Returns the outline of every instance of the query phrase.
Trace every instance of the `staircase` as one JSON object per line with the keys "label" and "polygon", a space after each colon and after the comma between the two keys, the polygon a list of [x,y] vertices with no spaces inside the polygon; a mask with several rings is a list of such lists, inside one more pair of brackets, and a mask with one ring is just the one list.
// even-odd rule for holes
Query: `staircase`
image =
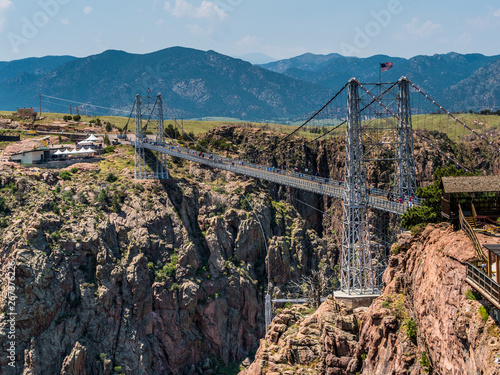
{"label": "staircase", "polygon": [[[473,229],[473,228],[467,219],[472,219],[475,226],[475,221],[474,217],[465,217],[461,207],[459,203],[459,217],[461,228],[469,238],[473,245],[477,258],[481,261],[487,261],[487,257],[484,251],[482,246],[479,241],[477,236]],[[473,213],[475,213],[475,209]]]}
{"label": "staircase", "polygon": [[474,217],[470,216],[466,217],[465,218],[465,219],[473,229],[474,228],[476,227],[476,221]]}

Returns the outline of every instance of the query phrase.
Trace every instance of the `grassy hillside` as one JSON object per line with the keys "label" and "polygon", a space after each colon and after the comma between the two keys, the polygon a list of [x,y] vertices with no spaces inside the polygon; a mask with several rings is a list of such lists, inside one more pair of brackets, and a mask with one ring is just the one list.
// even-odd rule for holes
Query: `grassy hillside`
{"label": "grassy hillside", "polygon": [[[412,117],[413,128],[417,130],[437,131],[445,133],[451,140],[456,141],[461,139],[465,136],[469,136],[470,132],[457,122],[446,115],[442,114],[432,114],[428,115],[417,115]],[[287,134],[291,133],[299,127],[295,125],[269,124],[265,123],[243,122],[235,120],[221,121],[184,120],[182,121],[177,121],[179,125],[182,125],[187,133],[202,134],[220,126],[229,124],[234,125],[257,127]],[[481,134],[486,132],[496,134],[500,129],[500,116],[494,115],[486,115],[468,114],[456,114],[457,118],[471,128]],[[322,128],[321,126],[314,125],[312,126],[307,126],[296,134],[309,139],[317,138],[322,132],[329,131],[331,127]],[[114,126],[120,130],[124,128],[128,121],[128,117],[108,116],[98,116],[104,122],[111,122]],[[58,121],[62,121],[65,114],[59,113],[43,113],[45,119],[36,124],[49,124]],[[92,119],[94,120],[98,117],[88,116],[82,116],[80,124],[74,126],[75,129],[84,129]],[[341,126],[331,134],[339,135],[345,133],[345,126]],[[129,122],[128,130],[133,132],[135,125],[133,117]],[[0,111],[0,115],[5,116],[10,116],[13,112],[5,111]],[[173,120],[165,120],[165,127],[170,124],[175,125]]]}

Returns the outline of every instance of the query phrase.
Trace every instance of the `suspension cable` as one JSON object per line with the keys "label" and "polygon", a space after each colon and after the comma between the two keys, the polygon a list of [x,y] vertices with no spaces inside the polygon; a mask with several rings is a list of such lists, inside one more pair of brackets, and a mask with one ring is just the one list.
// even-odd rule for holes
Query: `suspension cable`
{"label": "suspension cable", "polygon": [[335,94],[328,102],[311,117],[300,126],[289,134],[278,140],[275,144],[271,145],[271,144],[267,146],[262,150],[259,152],[264,152],[268,148],[272,146],[276,146],[280,143],[287,139],[297,132],[311,121],[318,115],[330,104],[341,94],[348,85],[348,83],[346,83],[342,88],[342,89]]}
{"label": "suspension cable", "polygon": [[428,143],[442,155],[466,171],[470,173],[470,170],[464,166],[454,158],[453,158],[442,151],[437,147],[429,140],[419,134],[414,130],[409,125],[386,106],[376,97],[358,81],[356,80],[357,84],[367,93],[371,96],[387,111],[393,116],[410,129],[416,135],[427,143]]}
{"label": "suspension cable", "polygon": [[471,128],[447,110],[436,102],[426,94],[417,86],[410,81],[408,80],[409,83],[420,93],[425,96],[426,99],[430,101],[441,110],[454,120],[462,125],[471,132],[482,140],[489,144],[491,146],[498,150],[500,153],[500,148],[498,148],[494,145],[492,141],[490,141],[477,132],[473,129]]}
{"label": "suspension cable", "polygon": [[72,100],[64,99],[47,95],[43,94],[41,94],[41,96],[52,99],[63,101],[70,103],[76,103],[76,104],[92,106],[92,107],[97,108],[113,111],[118,111],[124,113],[128,113],[128,110],[114,108],[110,108],[92,104],[90,103],[85,103]]}
{"label": "suspension cable", "polygon": [[[345,121],[344,121],[338,125],[333,127],[333,129],[332,129],[320,136],[310,141],[306,142],[307,144],[315,141],[327,135],[340,127],[348,122],[346,119]],[[391,91],[397,84],[398,83],[394,83],[392,86],[385,90],[386,91],[379,96],[380,97],[384,96],[386,93]],[[362,112],[372,105],[377,100],[372,100],[369,104],[364,107],[360,112]]]}

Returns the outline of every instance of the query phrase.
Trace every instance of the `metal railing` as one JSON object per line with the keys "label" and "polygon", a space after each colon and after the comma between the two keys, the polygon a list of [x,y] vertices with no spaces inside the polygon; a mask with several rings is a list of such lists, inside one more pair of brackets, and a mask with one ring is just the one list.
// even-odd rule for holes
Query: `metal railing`
{"label": "metal railing", "polygon": [[464,215],[460,204],[459,207],[459,217],[461,228],[464,232],[469,238],[473,244],[474,249],[478,258],[478,259],[486,261],[487,259],[485,252],[484,254],[483,248],[479,241],[477,236],[473,229],[467,221]]}
{"label": "metal railing", "polygon": [[467,279],[476,285],[479,292],[488,299],[495,301],[497,305],[500,304],[500,286],[483,272],[473,265],[467,262]]}
{"label": "metal railing", "polygon": [[[292,170],[283,170],[256,164],[241,160],[228,158],[214,154],[210,154],[206,155],[202,152],[196,151],[181,147],[168,144],[162,145],[151,142],[143,142],[142,147],[155,151],[216,168],[251,177],[257,178],[311,192],[336,198],[344,199],[344,192],[343,181],[334,180],[326,178],[310,175]],[[373,188],[368,190],[368,206],[376,209],[401,215],[405,213],[412,205],[420,205],[422,200],[414,196],[409,203],[409,196],[402,199],[401,203],[387,199],[388,192]],[[135,146],[134,140],[131,144]]]}

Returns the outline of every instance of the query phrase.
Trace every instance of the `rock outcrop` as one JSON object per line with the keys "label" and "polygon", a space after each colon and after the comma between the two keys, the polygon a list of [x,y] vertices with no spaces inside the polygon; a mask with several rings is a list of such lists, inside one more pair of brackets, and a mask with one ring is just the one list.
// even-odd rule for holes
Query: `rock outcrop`
{"label": "rock outcrop", "polygon": [[402,235],[393,250],[384,278],[384,291],[368,309],[358,309],[353,313],[334,300],[328,300],[310,317],[302,317],[305,307],[295,306],[276,316],[260,346],[255,361],[240,375],[283,374],[360,374],[371,375],[436,373],[441,374],[500,374],[500,344],[498,323],[490,316],[481,315],[480,310],[487,302],[470,299],[470,288],[465,280],[467,260],[474,258],[473,248],[467,237],[459,232],[454,232],[449,224],[429,225],[422,233],[412,236],[408,234]]}
{"label": "rock outcrop", "polygon": [[355,351],[359,327],[352,310],[348,310],[345,305],[329,298],[315,312],[306,306],[295,306],[285,309],[275,317],[257,352],[256,359],[250,367],[239,374],[244,375],[283,374],[287,375],[300,374],[325,374],[332,375],[345,373]]}
{"label": "rock outcrop", "polygon": [[[7,264],[14,261],[16,270],[16,355],[17,373],[32,374],[112,374],[119,370],[128,374],[182,374],[200,370],[208,374],[234,361],[242,360],[256,350],[259,339],[264,335],[263,296],[264,292],[266,247],[259,223],[252,209],[246,206],[240,191],[251,201],[266,233],[269,253],[281,255],[270,264],[276,274],[287,265],[297,265],[274,286],[277,293],[292,277],[296,278],[321,262],[327,262],[327,251],[315,253],[311,246],[319,241],[316,232],[303,230],[305,222],[291,205],[274,200],[258,183],[226,174],[216,179],[208,170],[184,163],[175,164],[169,168],[174,179],[163,182],[131,180],[133,163],[122,148],[96,165],[77,164],[65,170],[64,179],[55,171],[0,164],[0,187],[3,199],[0,217],[0,256],[3,275],[7,274]],[[0,308],[2,312],[8,311],[7,284],[2,282]],[[0,327],[4,333],[9,324],[4,314],[0,319]],[[0,367],[8,369],[6,356],[1,356]],[[186,166],[192,173],[189,180],[180,179],[186,174]],[[289,250],[285,255],[278,252],[284,245]]]}

